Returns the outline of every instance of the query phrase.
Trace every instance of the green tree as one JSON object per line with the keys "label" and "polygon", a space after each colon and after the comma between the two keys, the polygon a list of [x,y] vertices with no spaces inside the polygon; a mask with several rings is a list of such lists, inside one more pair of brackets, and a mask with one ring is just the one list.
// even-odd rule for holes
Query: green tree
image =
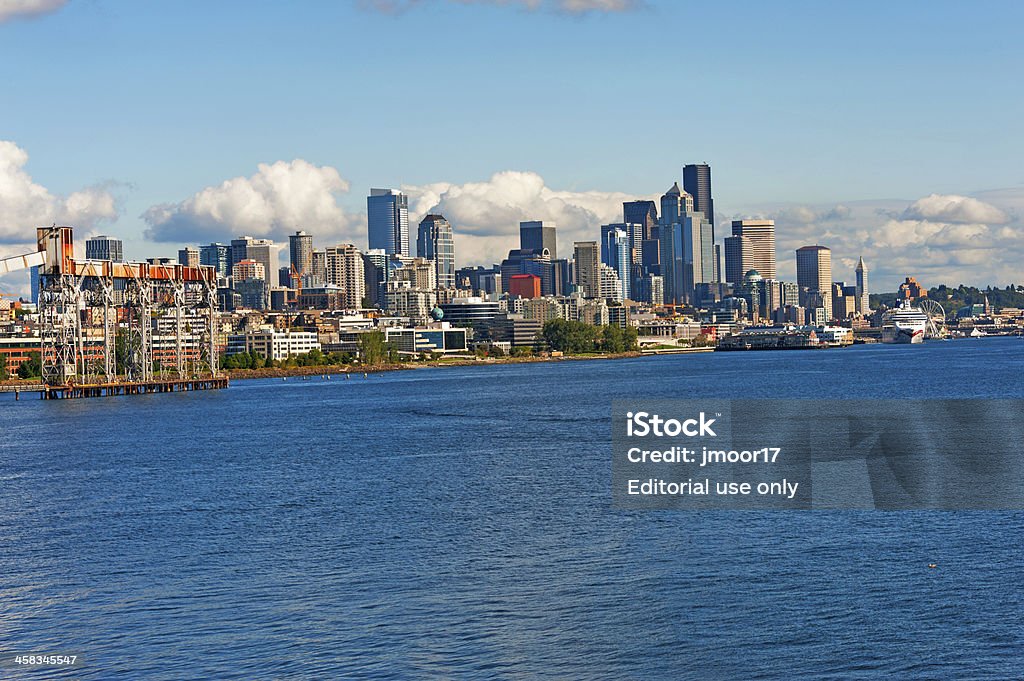
{"label": "green tree", "polygon": [[17,372],[19,377],[23,379],[37,378],[41,377],[41,360],[39,352],[33,352],[29,354],[29,359],[23,362],[19,367]]}
{"label": "green tree", "polygon": [[381,363],[388,358],[388,351],[384,333],[379,331],[370,331],[359,335],[359,356],[364,364],[371,365],[376,365]]}
{"label": "green tree", "polygon": [[552,350],[559,351],[569,354],[577,354],[593,352],[600,333],[599,328],[582,322],[559,319],[554,319],[545,323],[540,334],[542,339]]}
{"label": "green tree", "polygon": [[0,380],[8,380],[10,377],[10,373],[8,369],[7,364],[6,357],[0,355]]}

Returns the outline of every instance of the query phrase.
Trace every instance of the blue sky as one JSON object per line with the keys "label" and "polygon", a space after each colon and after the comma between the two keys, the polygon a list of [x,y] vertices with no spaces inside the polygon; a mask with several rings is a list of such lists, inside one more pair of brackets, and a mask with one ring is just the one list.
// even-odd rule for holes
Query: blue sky
{"label": "blue sky", "polygon": [[[1024,90],[1018,86],[1024,63],[1019,37],[1024,4],[1009,2],[645,2],[575,0],[599,9],[574,13],[553,0],[534,6],[517,2],[356,2],[149,2],[114,0],[32,0],[44,10],[33,16],[8,16],[0,27],[0,135],[29,157],[18,170],[52,195],[57,217],[77,217],[64,198],[77,192],[107,193],[115,202],[78,215],[88,231],[122,235],[132,257],[174,253],[174,233],[154,228],[154,205],[195,224],[181,236],[221,240],[248,224],[222,203],[217,211],[188,200],[233,178],[257,178],[259,165],[302,160],[313,169],[281,166],[282,183],[318,187],[326,196],[289,196],[276,184],[265,233],[279,238],[299,221],[327,243],[344,239],[365,246],[365,196],[370,186],[406,186],[419,210],[445,205],[445,189],[471,197],[495,187],[493,174],[511,170],[542,177],[542,189],[521,209],[566,223],[564,241],[597,230],[621,195],[643,196],[663,193],[686,162],[706,160],[713,165],[716,206],[724,218],[749,214],[784,215],[802,207],[819,217],[790,225],[795,239],[859,229],[870,236],[840,247],[885,257],[870,235],[891,220],[906,222],[909,206],[930,195],[970,197],[1002,211],[996,222],[935,220],[936,225],[985,225],[988,238],[1018,225],[1024,185]],[[515,232],[514,211],[463,211],[465,263],[493,259]],[[983,275],[1013,276],[1020,260],[985,269],[928,256],[923,271]],[[31,206],[22,211],[0,209],[0,240],[12,247],[20,241],[11,220],[47,217]],[[918,243],[920,247],[964,250],[971,243]],[[825,219],[836,204],[851,209],[842,222]],[[511,198],[520,195],[513,182],[501,182]],[[564,216],[563,203],[581,208]],[[896,280],[896,267],[879,275]]]}

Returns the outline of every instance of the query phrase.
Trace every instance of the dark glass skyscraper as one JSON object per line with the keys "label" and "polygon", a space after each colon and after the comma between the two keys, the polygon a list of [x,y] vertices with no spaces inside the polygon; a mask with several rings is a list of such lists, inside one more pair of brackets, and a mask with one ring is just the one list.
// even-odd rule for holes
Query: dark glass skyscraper
{"label": "dark glass skyscraper", "polygon": [[540,252],[544,249],[548,249],[548,255],[551,260],[557,259],[556,240],[556,224],[549,221],[525,221],[520,223],[520,249]]}
{"label": "dark glass skyscraper", "polygon": [[645,200],[638,200],[623,203],[623,222],[627,224],[639,224],[643,226],[643,235],[641,240],[651,239],[656,238],[655,232],[658,221],[658,213],[655,201]]}
{"label": "dark glass skyscraper", "polygon": [[430,214],[426,216],[419,224],[417,239],[417,256],[434,261],[435,265],[437,288],[442,289],[454,289],[456,284],[453,230],[449,222],[441,215]]}
{"label": "dark glass skyscraper", "polygon": [[715,221],[711,182],[711,167],[705,163],[699,164],[689,164],[683,167],[683,189],[694,197],[694,210],[704,213],[705,220],[711,224],[713,232]]}

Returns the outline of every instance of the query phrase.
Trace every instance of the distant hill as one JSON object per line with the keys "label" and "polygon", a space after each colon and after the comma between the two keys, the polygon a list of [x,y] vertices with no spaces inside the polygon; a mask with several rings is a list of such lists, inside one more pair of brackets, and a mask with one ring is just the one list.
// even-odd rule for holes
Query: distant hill
{"label": "distant hill", "polygon": [[[1024,289],[1011,284],[1004,288],[997,288],[990,286],[984,289],[961,285],[957,287],[949,287],[943,284],[928,290],[928,297],[940,303],[948,313],[954,313],[962,307],[975,304],[983,304],[986,296],[994,309],[1000,309],[1006,307],[1013,307],[1024,308]],[[882,305],[891,306],[897,295],[896,291],[889,293],[870,294],[870,304],[873,309]]]}

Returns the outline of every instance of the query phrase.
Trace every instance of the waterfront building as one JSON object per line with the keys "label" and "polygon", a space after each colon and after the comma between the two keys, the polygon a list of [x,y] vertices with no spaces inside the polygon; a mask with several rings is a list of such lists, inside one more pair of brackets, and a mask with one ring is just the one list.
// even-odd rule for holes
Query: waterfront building
{"label": "waterfront building", "polygon": [[[805,306],[809,312],[820,308],[824,309],[825,321],[819,321],[815,312],[815,324],[823,324],[832,319],[831,298],[832,273],[831,262],[831,252],[829,248],[818,245],[800,247],[796,250],[797,268],[797,283],[800,289],[801,305]],[[808,299],[814,297],[813,302]]]}
{"label": "waterfront building", "polygon": [[86,259],[91,260],[108,260],[114,262],[122,262],[124,261],[122,240],[108,236],[101,235],[87,239],[85,243],[86,255]]}
{"label": "waterfront building", "polygon": [[[269,329],[255,329],[243,334],[245,352],[255,353],[276,361],[284,360],[289,357],[307,353],[315,349],[321,350],[317,332]],[[237,342],[233,343],[229,339],[229,347],[238,347]]]}
{"label": "waterfront building", "polygon": [[474,296],[472,297],[456,298],[447,303],[442,303],[440,307],[444,315],[444,319],[456,326],[471,326],[486,325],[493,321],[502,312],[500,303],[496,301],[489,301]]}
{"label": "waterfront building", "polygon": [[520,225],[520,249],[539,252],[546,250],[549,259],[553,260],[557,259],[556,224],[550,221],[522,221]]}
{"label": "waterfront building", "polygon": [[411,256],[409,236],[408,197],[402,193],[391,189],[373,188],[367,198],[368,218],[368,249],[382,249],[389,255]]}
{"label": "waterfront building", "polygon": [[431,214],[426,216],[419,224],[417,238],[417,256],[434,262],[436,275],[437,289],[456,289],[455,268],[454,240],[452,227],[442,215]]}
{"label": "waterfront building", "polygon": [[591,300],[585,300],[580,303],[578,311],[578,321],[597,326],[608,325],[610,320],[608,303],[603,299],[595,299]]}
{"label": "waterfront building", "polygon": [[392,344],[398,352],[408,354],[465,352],[467,348],[467,329],[453,327],[449,322],[442,322],[423,327],[385,327],[384,331],[386,342]]}

